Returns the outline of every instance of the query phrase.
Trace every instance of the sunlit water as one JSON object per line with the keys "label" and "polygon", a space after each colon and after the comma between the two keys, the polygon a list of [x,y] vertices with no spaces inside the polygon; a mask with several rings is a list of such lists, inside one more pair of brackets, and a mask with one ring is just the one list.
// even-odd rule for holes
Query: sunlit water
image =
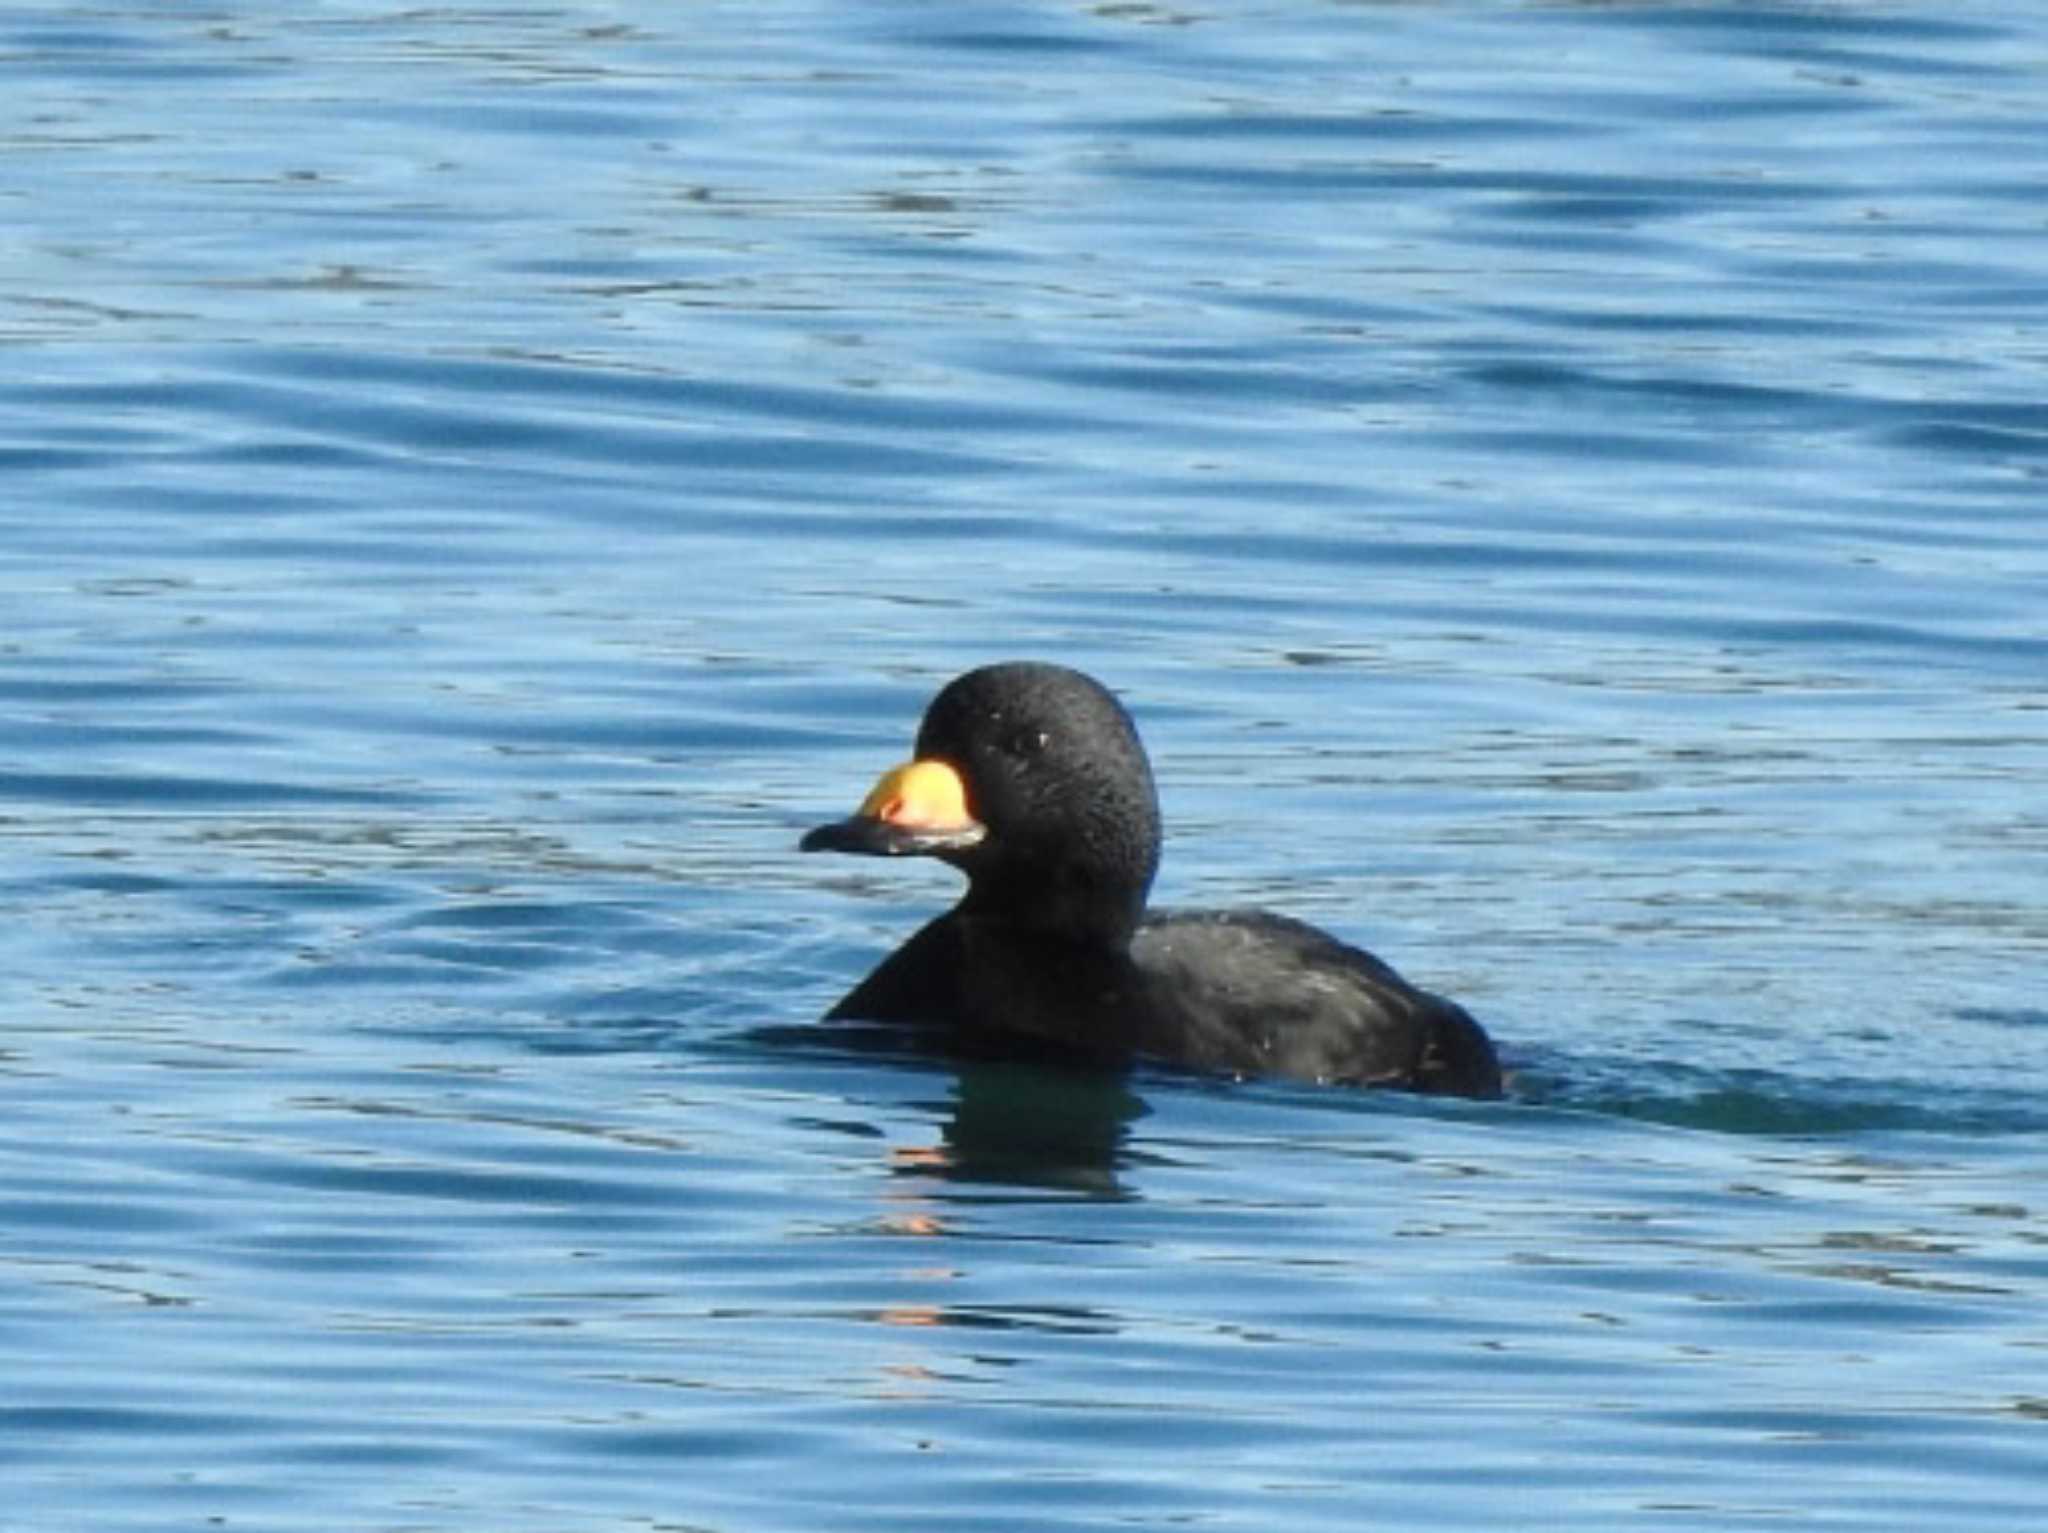
{"label": "sunlit water", "polygon": [[[2048,22],[2031,6],[665,5],[387,7],[12,6],[0,13],[0,895],[0,1454],[4,1529],[452,1530],[1845,1526],[2033,1530],[2048,1466],[2048,810],[2048,224]],[[1175,903],[1265,903],[1327,923],[1484,1016],[1517,1074],[1510,1101],[1482,1106],[1139,1073],[1126,1081],[934,1062],[811,1020],[952,889],[945,870],[795,856],[800,828],[849,809],[948,674],[1008,654],[1078,663],[1123,693],[1155,752],[1172,832],[1160,893]]]}

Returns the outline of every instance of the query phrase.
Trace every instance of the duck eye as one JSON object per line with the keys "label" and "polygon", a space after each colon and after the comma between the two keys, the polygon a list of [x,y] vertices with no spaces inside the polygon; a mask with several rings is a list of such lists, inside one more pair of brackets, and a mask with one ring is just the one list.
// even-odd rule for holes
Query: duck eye
{"label": "duck eye", "polygon": [[1047,731],[1025,728],[1014,731],[1006,742],[1008,753],[1022,759],[1030,759],[1041,755],[1050,743],[1051,737]]}

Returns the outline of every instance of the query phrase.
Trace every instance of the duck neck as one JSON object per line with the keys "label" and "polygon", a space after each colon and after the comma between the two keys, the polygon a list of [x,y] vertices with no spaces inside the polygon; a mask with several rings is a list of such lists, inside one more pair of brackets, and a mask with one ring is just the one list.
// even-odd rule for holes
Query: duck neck
{"label": "duck neck", "polygon": [[1126,952],[1145,910],[1145,890],[1100,887],[1080,878],[1033,879],[1018,887],[1005,887],[1005,881],[974,880],[957,908],[961,916],[1074,948],[1118,955]]}

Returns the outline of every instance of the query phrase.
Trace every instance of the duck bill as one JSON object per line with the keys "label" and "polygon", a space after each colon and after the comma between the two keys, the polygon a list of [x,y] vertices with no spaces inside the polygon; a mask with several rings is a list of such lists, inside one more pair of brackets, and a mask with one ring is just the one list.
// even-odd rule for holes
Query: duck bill
{"label": "duck bill", "polygon": [[956,769],[938,760],[908,762],[884,774],[853,816],[815,828],[805,834],[798,845],[803,852],[830,851],[879,856],[934,855],[971,848],[985,839],[986,827],[968,810],[965,784]]}

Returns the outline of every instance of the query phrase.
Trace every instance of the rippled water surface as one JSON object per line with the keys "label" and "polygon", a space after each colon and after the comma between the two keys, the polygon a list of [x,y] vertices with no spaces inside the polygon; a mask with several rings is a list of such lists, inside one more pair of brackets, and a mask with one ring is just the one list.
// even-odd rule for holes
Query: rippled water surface
{"label": "rippled water surface", "polygon": [[[2031,5],[736,4],[222,4],[0,10],[0,1091],[0,1528],[768,1532],[830,1528],[2037,1527],[2048,1460],[2048,810],[2048,17]],[[1266,903],[1331,925],[1484,1016],[1517,1075],[1509,1101],[1484,1106],[1139,1072],[1125,1080],[916,1058],[812,1020],[952,888],[944,869],[796,857],[799,830],[849,809],[950,673],[1018,653],[1085,666],[1123,693],[1153,748],[1172,831],[1160,893],[1175,903]]]}

